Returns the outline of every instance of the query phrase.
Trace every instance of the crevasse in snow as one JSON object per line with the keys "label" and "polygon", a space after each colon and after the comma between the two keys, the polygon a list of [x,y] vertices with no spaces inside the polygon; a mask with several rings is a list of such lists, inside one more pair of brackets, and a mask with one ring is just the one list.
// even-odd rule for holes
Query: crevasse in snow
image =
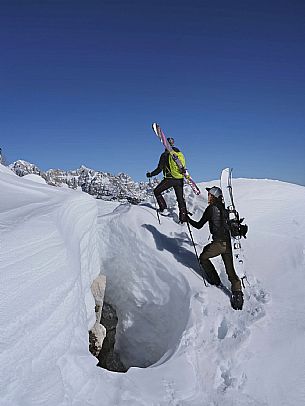
{"label": "crevasse in snow", "polygon": [[[226,295],[213,287],[205,288],[199,276],[193,249],[186,227],[175,223],[175,201],[171,193],[165,195],[171,209],[169,218],[163,217],[160,227],[150,203],[138,206],[120,205],[108,202],[99,202],[80,192],[54,188],[18,178],[1,166],[0,175],[1,198],[0,203],[1,248],[0,275],[1,279],[0,312],[0,404],[5,406],[44,405],[111,406],[115,405],[146,406],[184,405],[301,406],[305,400],[304,306],[305,224],[305,187],[275,181],[236,179],[233,185],[237,207],[249,226],[248,239],[243,241],[249,284],[245,291],[245,305],[242,312],[233,311]],[[96,367],[97,362],[88,351],[88,328],[94,320],[93,300],[90,294],[90,285],[100,268],[107,276],[106,296],[115,305],[119,315],[117,349],[130,367],[126,374],[113,373]],[[207,203],[204,188],[215,183],[201,185],[203,193],[197,198],[186,189],[188,207],[197,220]],[[208,232],[206,228],[192,231],[199,251],[208,241]],[[215,258],[215,264],[224,283],[228,284],[221,260]]]}

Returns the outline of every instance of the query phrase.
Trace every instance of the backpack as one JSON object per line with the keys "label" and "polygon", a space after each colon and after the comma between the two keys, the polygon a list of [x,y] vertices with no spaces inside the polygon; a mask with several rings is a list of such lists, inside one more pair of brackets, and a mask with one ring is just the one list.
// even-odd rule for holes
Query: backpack
{"label": "backpack", "polygon": [[173,154],[169,154],[169,167],[171,174],[174,177],[172,178],[180,179],[184,177],[182,173],[178,163],[176,162],[178,157],[178,159],[183,167],[184,169],[185,167],[185,158],[182,152],[181,151],[177,152],[175,150]]}
{"label": "backpack", "polygon": [[[226,225],[229,231],[231,236],[236,239],[239,239],[243,237],[246,238],[246,235],[248,230],[248,226],[242,223],[244,220],[244,218],[239,219],[239,213],[235,210],[231,210],[225,209],[227,213],[226,218]],[[230,218],[230,214],[233,214],[233,218]]]}

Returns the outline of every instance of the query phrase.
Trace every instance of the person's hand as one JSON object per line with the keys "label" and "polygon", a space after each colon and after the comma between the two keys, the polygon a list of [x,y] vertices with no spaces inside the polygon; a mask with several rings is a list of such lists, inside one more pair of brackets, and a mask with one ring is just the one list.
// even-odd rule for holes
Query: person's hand
{"label": "person's hand", "polygon": [[147,172],[146,175],[147,178],[151,178],[152,176],[150,172]]}

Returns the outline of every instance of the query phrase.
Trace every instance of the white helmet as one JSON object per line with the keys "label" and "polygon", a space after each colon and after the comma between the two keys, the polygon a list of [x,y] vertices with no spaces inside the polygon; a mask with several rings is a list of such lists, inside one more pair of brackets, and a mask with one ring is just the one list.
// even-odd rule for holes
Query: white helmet
{"label": "white helmet", "polygon": [[213,188],[206,188],[207,191],[212,195],[217,198],[223,197],[222,196],[222,192],[220,188],[215,186],[211,187]]}

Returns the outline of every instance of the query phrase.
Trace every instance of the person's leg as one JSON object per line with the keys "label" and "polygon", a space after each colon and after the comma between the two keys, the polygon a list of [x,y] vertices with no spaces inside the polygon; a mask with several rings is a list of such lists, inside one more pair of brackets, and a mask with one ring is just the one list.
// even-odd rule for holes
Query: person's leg
{"label": "person's leg", "polygon": [[232,307],[236,310],[242,310],[244,301],[243,298],[243,294],[240,280],[235,271],[234,266],[232,250],[231,243],[226,241],[226,248],[225,253],[222,254],[222,258],[225,266],[226,272],[231,283],[232,296],[231,297],[231,303]]}
{"label": "person's leg", "polygon": [[226,249],[224,253],[222,255],[222,259],[224,263],[226,272],[228,276],[229,281],[231,282],[231,286],[232,292],[235,291],[240,291],[242,290],[241,286],[241,282],[235,271],[234,267],[232,251],[231,244],[229,243],[225,243],[226,245]]}
{"label": "person's leg", "polygon": [[161,193],[168,189],[172,186],[169,181],[169,179],[163,179],[159,184],[154,190],[154,194],[158,203],[160,211],[162,212],[163,210],[167,208],[167,206],[166,202]]}
{"label": "person's leg", "polygon": [[205,277],[206,279],[210,284],[218,286],[221,282],[218,274],[215,269],[214,265],[212,263],[209,259],[215,257],[219,255],[223,252],[223,249],[220,242],[215,242],[215,241],[205,246],[200,256],[200,262],[204,271]]}
{"label": "person's leg", "polygon": [[186,204],[184,199],[183,190],[183,179],[174,179],[174,185],[173,185],[177,200],[179,209],[179,219],[182,223],[183,222],[187,221],[187,215]]}

